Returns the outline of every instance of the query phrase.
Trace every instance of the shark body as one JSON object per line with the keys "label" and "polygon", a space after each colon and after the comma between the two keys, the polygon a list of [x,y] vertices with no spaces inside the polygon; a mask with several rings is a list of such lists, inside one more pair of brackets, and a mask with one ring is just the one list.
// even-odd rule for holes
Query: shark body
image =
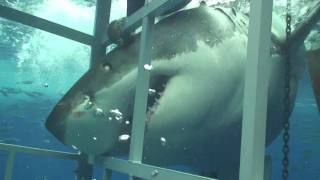
{"label": "shark body", "polygon": [[[243,94],[246,57],[248,18],[244,15],[223,9],[202,6],[198,8],[178,12],[162,20],[155,25],[152,50],[152,68],[151,72],[147,116],[143,161],[145,163],[163,166],[168,166],[184,164],[192,167],[200,172],[215,172],[221,180],[237,179],[238,175],[240,151]],[[47,119],[46,124],[47,129],[64,144],[75,147],[84,153],[98,156],[104,154],[123,155],[129,152],[129,141],[125,141],[120,137],[129,137],[124,135],[130,135],[139,47],[139,35],[135,35],[133,42],[126,46],[114,49],[102,60],[86,73],[81,78],[57,104]],[[290,84],[291,92],[290,97],[291,101],[290,110],[292,110],[296,94],[298,81],[304,69],[304,48],[302,43],[292,45],[291,51],[285,51],[279,41],[273,40],[271,52],[273,57],[270,61],[269,74],[270,81],[268,94],[267,131],[266,141],[268,145],[277,137],[282,129],[283,115],[284,81],[284,61],[285,53],[290,52],[292,66]],[[282,39],[280,25],[273,22],[273,33],[276,39]]]}

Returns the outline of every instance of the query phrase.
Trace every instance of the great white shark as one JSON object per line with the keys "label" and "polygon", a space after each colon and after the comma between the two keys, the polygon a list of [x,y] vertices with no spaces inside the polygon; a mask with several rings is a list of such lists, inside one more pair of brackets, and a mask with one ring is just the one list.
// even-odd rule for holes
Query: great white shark
{"label": "great white shark", "polygon": [[[163,19],[156,24],[153,39],[150,84],[143,155],[143,162],[159,166],[186,165],[191,167],[200,172],[215,172],[222,180],[237,179],[239,169],[244,78],[246,55],[248,20],[247,16],[229,9],[201,6],[197,8],[177,12]],[[47,129],[64,144],[78,149],[84,153],[96,156],[105,154],[112,155],[124,155],[128,153],[130,135],[137,70],[140,35],[136,34],[130,44],[116,48],[109,53],[98,63],[83,75],[58,103],[51,112],[46,122]],[[298,82],[304,70],[305,64],[305,51],[303,42],[319,18],[320,10],[319,3],[315,9],[294,31],[290,39],[285,39],[284,22],[273,18],[271,56],[270,60],[267,120],[267,131],[266,144],[269,145],[281,132],[283,119],[284,79],[285,57],[286,53],[290,53],[292,67],[290,75],[291,100],[290,111],[292,111],[297,91]]]}

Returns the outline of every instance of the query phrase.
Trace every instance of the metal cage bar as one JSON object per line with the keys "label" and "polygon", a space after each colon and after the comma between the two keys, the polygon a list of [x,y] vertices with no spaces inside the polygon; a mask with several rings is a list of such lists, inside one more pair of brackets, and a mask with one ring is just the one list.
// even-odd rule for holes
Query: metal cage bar
{"label": "metal cage bar", "polygon": [[0,143],[0,151],[5,151],[9,152],[7,161],[5,174],[4,176],[4,180],[11,180],[12,178],[14,163],[16,153],[22,153],[34,155],[40,155],[49,157],[60,158],[65,159],[76,160],[79,158],[79,154],[63,152],[59,151],[54,151],[46,149],[35,148],[23,146],[15,145]]}
{"label": "metal cage bar", "polygon": [[151,65],[151,57],[152,35],[152,31],[154,23],[154,17],[150,16],[146,16],[143,20],[141,38],[140,51],[139,55],[138,72],[135,100],[133,118],[132,131],[132,135],[130,147],[129,160],[137,162],[141,162],[142,158],[143,144],[145,125],[146,115],[146,110],[148,94],[149,84]]}
{"label": "metal cage bar", "polygon": [[5,175],[4,180],[11,180],[12,178],[13,170],[14,166],[14,162],[15,156],[16,155],[15,151],[10,151],[8,157],[6,167]]}
{"label": "metal cage bar", "polygon": [[[137,84],[136,88],[133,118],[130,147],[129,158],[130,161],[141,163],[143,154],[143,147],[145,128],[146,115],[146,111],[148,96],[149,83],[151,66],[152,38],[153,35],[154,17],[150,15],[143,18],[141,37],[139,57],[138,70]],[[131,180],[137,180],[137,178],[129,176]]]}
{"label": "metal cage bar", "polygon": [[92,45],[93,40],[93,36],[73,29],[64,26],[32,15],[24,12],[0,5],[0,17],[17,22],[21,23],[25,25],[33,27],[57,35],[79,42],[83,44],[90,45]]}
{"label": "metal cage bar", "polygon": [[106,158],[104,161],[104,167],[107,168],[123,173],[129,174],[133,176],[145,179],[164,180],[168,180],[172,179],[173,180],[216,180],[214,179],[191,174],[168,169],[155,166],[143,164],[141,163],[114,158],[110,157],[112,158]]}
{"label": "metal cage bar", "polygon": [[270,66],[268,59],[270,59],[271,35],[271,30],[272,10],[273,0],[255,0],[250,2],[250,13],[247,52],[247,56],[244,93],[242,130],[240,168],[239,176],[240,180],[259,180],[263,179],[264,175],[265,139],[266,135],[266,124],[268,85],[268,74]]}
{"label": "metal cage bar", "polygon": [[106,53],[106,45],[103,41],[107,35],[106,32],[109,23],[111,7],[111,1],[109,0],[97,0],[96,5],[95,19],[94,32],[94,39],[91,48],[90,65],[91,67],[98,62],[99,59],[103,57]]}
{"label": "metal cage bar", "polygon": [[65,159],[70,159],[77,160],[79,156],[79,154],[75,153],[64,152],[60,151],[56,151],[45,149],[36,148],[24,146],[15,145],[11,144],[0,143],[0,151],[7,151],[11,152],[13,151],[17,153],[31,154],[34,155],[46,156]]}
{"label": "metal cage bar", "polygon": [[1,143],[0,144],[0,151],[7,151],[11,152],[13,151],[17,153],[22,153],[35,155],[39,155],[51,157],[66,159],[70,159],[77,160],[79,156],[79,154],[75,153],[71,153],[59,151],[55,151],[46,149],[36,148],[24,146]]}

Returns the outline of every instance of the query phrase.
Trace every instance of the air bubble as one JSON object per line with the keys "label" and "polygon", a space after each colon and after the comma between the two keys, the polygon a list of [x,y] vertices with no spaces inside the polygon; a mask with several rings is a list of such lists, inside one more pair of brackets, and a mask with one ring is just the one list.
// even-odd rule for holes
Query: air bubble
{"label": "air bubble", "polygon": [[74,145],[72,145],[72,147],[73,149],[78,150],[78,148]]}
{"label": "air bubble", "polygon": [[109,64],[105,64],[103,65],[103,69],[105,72],[109,72],[111,70],[111,66]]}
{"label": "air bubble", "polygon": [[124,135],[120,135],[118,139],[120,140],[118,141],[127,141],[130,137],[130,135],[126,134],[122,134]]}
{"label": "air bubble", "polygon": [[117,109],[114,109],[110,110],[110,114],[111,112],[115,117],[115,119],[119,121],[122,120],[122,113]]}
{"label": "air bubble", "polygon": [[158,170],[154,170],[151,172],[151,176],[154,177],[158,175],[159,173],[159,171]]}
{"label": "air bubble", "polygon": [[113,115],[118,116],[122,116],[122,113],[118,110],[120,109],[111,109],[110,111]]}
{"label": "air bubble", "polygon": [[165,146],[166,144],[166,139],[163,137],[161,137],[160,140],[162,146]]}
{"label": "air bubble", "polygon": [[103,115],[103,110],[100,108],[96,108],[95,111],[95,115],[99,116]]}
{"label": "air bubble", "polygon": [[144,67],[144,69],[148,70],[152,70],[153,68],[153,66],[148,64],[145,64]]}

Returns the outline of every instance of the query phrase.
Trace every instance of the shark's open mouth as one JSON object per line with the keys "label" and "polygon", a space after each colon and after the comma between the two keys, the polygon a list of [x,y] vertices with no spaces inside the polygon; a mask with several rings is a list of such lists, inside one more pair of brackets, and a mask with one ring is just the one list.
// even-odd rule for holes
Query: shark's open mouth
{"label": "shark's open mouth", "polygon": [[160,104],[160,100],[163,95],[164,92],[170,77],[162,76],[151,80],[151,84],[150,84],[148,100],[147,107],[147,118],[148,122],[151,118],[151,117],[156,111]]}

